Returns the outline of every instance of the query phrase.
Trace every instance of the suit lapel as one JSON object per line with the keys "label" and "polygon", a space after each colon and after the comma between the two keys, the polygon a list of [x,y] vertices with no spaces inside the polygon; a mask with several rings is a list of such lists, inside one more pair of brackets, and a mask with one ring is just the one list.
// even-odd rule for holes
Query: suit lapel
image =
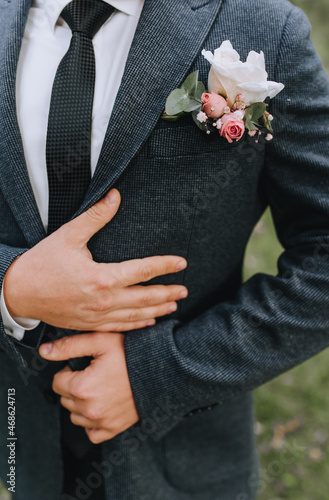
{"label": "suit lapel", "polygon": [[222,0],[146,0],[131,48],[121,84],[110,120],[97,167],[85,200],[78,214],[89,207],[103,196],[121,174],[148,137],[162,113],[166,99],[170,92],[181,84],[190,67],[201,48],[221,5]]}
{"label": "suit lapel", "polygon": [[[146,0],[131,48],[121,84],[108,127],[97,167],[84,202],[76,215],[80,214],[103,196],[121,174],[149,136],[163,110],[165,101],[171,90],[180,85],[201,48],[221,5],[222,0]],[[16,114],[15,87],[17,64],[28,12],[31,5],[31,0],[11,0],[0,11],[2,18],[0,29],[0,37],[4,42],[1,47],[0,60],[0,187],[29,245],[33,246],[46,235],[30,183]]]}
{"label": "suit lapel", "polygon": [[12,0],[0,9],[1,20],[0,29],[1,44],[0,63],[0,186],[7,201],[29,245],[33,246],[44,237],[45,233],[31,186],[26,165],[21,137],[17,120],[15,92],[16,73],[19,54],[31,0]]}

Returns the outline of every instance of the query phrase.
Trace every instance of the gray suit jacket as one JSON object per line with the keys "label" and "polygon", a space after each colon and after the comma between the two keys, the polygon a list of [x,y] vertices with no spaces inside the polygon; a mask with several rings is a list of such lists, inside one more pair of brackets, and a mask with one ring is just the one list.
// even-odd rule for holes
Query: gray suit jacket
{"label": "gray suit jacket", "polygon": [[[80,213],[101,198],[114,185],[122,193],[122,205],[114,221],[97,234],[89,245],[96,261],[112,262],[158,254],[176,254],[186,257],[190,266],[182,273],[153,280],[158,283],[185,283],[190,293],[173,317],[160,319],[155,327],[126,334],[125,348],[130,380],[141,419],[140,423],[102,446],[105,463],[101,466],[110,500],[245,500],[254,498],[257,481],[253,434],[251,390],[329,346],[329,309],[327,305],[329,285],[329,144],[329,84],[325,73],[309,39],[309,24],[302,12],[284,0],[146,0],[107,132],[99,162]],[[200,77],[206,85],[209,66],[201,55],[201,48],[213,50],[228,38],[244,60],[250,50],[264,50],[269,79],[285,83],[285,90],[270,103],[269,109],[275,117],[275,139],[270,143],[261,140],[258,145],[246,135],[241,142],[230,144],[216,134],[207,137],[189,118],[172,124],[159,119],[167,96],[192,70],[200,69]],[[47,370],[34,353],[48,327],[42,324],[36,332],[27,335],[23,345],[7,336],[0,322],[1,362],[1,397],[0,428],[2,444],[7,437],[6,404],[8,386],[17,388],[17,500],[60,500],[61,473],[59,403],[49,397]],[[15,110],[15,71],[30,0],[0,0],[0,286],[8,267],[16,257],[46,237],[29,182]],[[285,250],[278,262],[278,276],[258,274],[241,286],[241,270],[245,248],[253,227],[268,204],[272,211],[278,236]],[[5,452],[1,455],[1,475],[5,479],[9,469]]]}

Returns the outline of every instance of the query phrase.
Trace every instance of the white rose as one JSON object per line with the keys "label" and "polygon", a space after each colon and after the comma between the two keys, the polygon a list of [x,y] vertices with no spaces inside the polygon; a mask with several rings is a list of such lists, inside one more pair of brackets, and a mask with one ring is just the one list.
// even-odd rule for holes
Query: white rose
{"label": "white rose", "polygon": [[239,54],[233,48],[230,41],[226,40],[222,44],[214,53],[203,50],[202,55],[209,61],[212,66],[208,78],[208,92],[215,92],[220,94],[227,98],[231,108],[238,94],[243,94],[245,104],[249,105],[256,102],[263,102],[268,97],[273,98],[284,88],[283,84],[270,81],[267,80],[268,75],[265,69],[265,64],[264,53],[250,52],[245,63],[241,63]]}

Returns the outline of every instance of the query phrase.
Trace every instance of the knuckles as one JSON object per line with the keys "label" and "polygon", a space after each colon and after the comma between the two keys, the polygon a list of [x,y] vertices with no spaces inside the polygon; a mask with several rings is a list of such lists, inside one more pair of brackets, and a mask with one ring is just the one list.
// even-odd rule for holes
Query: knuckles
{"label": "knuckles", "polygon": [[72,384],[71,391],[70,391],[73,397],[78,398],[76,399],[84,400],[89,398],[92,392],[90,386],[87,379],[83,378],[78,381],[79,382],[73,383]]}
{"label": "knuckles", "polygon": [[139,297],[138,302],[139,306],[141,307],[145,307],[149,305],[151,300],[151,297],[149,293],[143,291],[141,296]]}
{"label": "knuckles", "polygon": [[86,429],[86,432],[88,437],[91,442],[91,443],[96,444],[100,444],[102,441],[98,435],[91,429]]}
{"label": "knuckles", "polygon": [[76,414],[70,413],[70,418],[71,422],[75,425],[80,425],[79,422],[79,418]]}
{"label": "knuckles", "polygon": [[107,435],[106,438],[103,435],[101,438],[101,434],[93,429],[86,429],[86,432],[89,439],[93,444],[99,444],[103,442],[113,438],[117,434],[114,432],[112,432],[107,429],[106,430]]}
{"label": "knuckles", "polygon": [[134,323],[140,320],[141,318],[141,312],[137,309],[131,311],[128,316],[128,321]]}
{"label": "knuckles", "polygon": [[57,342],[57,345],[60,349],[63,354],[69,356],[72,351],[73,341],[73,336],[66,336],[62,338]]}
{"label": "knuckles", "polygon": [[88,419],[92,421],[100,420],[102,416],[102,411],[93,404],[94,405],[87,406],[83,412],[83,416]]}
{"label": "knuckles", "polygon": [[[95,312],[96,313],[100,313],[104,312],[109,311],[110,308],[108,304],[105,300],[100,299],[100,300],[93,302],[90,306],[91,311]],[[93,322],[93,319],[91,318],[92,321],[90,322]],[[96,322],[96,317],[95,320]]]}
{"label": "knuckles", "polygon": [[143,264],[140,270],[140,275],[141,281],[145,282],[151,279],[153,275],[153,269],[151,265],[149,264]]}
{"label": "knuckles", "polygon": [[100,219],[102,219],[104,216],[103,206],[101,202],[99,202],[93,206],[86,212],[89,217],[91,220],[99,223]]}
{"label": "knuckles", "polygon": [[109,265],[112,269],[113,264],[109,264],[99,263],[93,262],[88,272],[87,276],[85,276],[85,280],[89,288],[89,293],[91,290],[91,294],[94,295],[101,292],[110,292],[115,287],[117,283],[117,279],[115,273],[109,272]]}

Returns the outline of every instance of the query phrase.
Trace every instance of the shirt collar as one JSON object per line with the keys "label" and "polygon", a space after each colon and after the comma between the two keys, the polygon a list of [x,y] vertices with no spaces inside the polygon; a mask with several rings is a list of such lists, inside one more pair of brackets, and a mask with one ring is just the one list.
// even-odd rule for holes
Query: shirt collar
{"label": "shirt collar", "polygon": [[[33,0],[32,7],[42,10],[48,20],[50,26],[53,31],[60,15],[60,14],[65,7],[69,4],[71,0]],[[139,17],[145,0],[102,0],[114,7],[118,10],[129,16],[135,17]]]}

